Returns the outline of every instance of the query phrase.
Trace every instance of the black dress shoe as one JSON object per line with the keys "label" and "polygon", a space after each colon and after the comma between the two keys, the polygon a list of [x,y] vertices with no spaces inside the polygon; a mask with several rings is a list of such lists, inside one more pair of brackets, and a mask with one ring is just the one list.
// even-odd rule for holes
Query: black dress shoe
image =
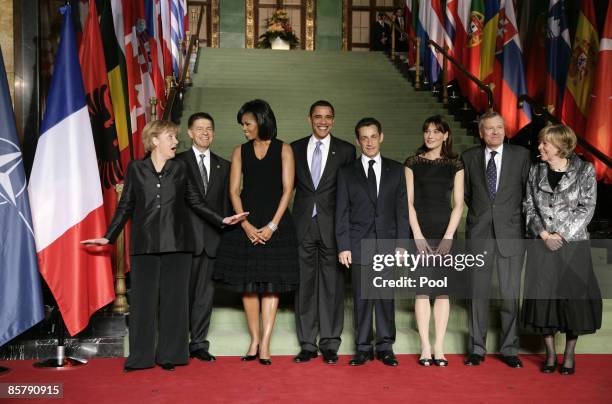
{"label": "black dress shoe", "polygon": [[263,365],[271,365],[272,363],[271,358],[267,359],[260,358],[259,361],[260,364]]}
{"label": "black dress shoe", "polygon": [[145,368],[137,368],[126,366],[123,369],[124,372],[127,373],[142,370],[147,369]]}
{"label": "black dress shoe", "polygon": [[318,355],[316,351],[310,351],[302,349],[298,354],[298,355],[293,358],[294,362],[298,363],[307,362],[311,360],[312,359],[317,358]]}
{"label": "black dress shoe", "polygon": [[209,362],[216,361],[216,358],[207,351],[203,349],[200,349],[195,351],[190,354],[190,357],[198,359],[202,361]]}
{"label": "black dress shoe", "polygon": [[252,355],[248,355],[248,354],[242,357],[241,356],[241,361],[253,361],[258,358],[259,354],[259,345],[257,348],[256,354]]}
{"label": "black dress shoe", "polygon": [[357,351],[357,352],[349,362],[350,367],[351,366],[358,366],[363,365],[368,361],[372,361],[374,358],[373,352],[367,351]]}
{"label": "black dress shoe", "polygon": [[547,374],[555,372],[556,369],[558,364],[557,364],[556,360],[554,363],[550,365],[545,362],[542,365],[540,369],[541,372]]}
{"label": "black dress shoe", "polygon": [[169,371],[173,371],[175,370],[175,366],[171,363],[163,363],[159,365],[163,370]]}
{"label": "black dress shoe", "polygon": [[468,366],[476,366],[480,365],[481,362],[484,362],[485,358],[484,356],[476,354],[471,354],[465,359],[464,364]]}
{"label": "black dress shoe", "polygon": [[523,366],[522,362],[517,355],[511,355],[509,356],[502,356],[501,359],[506,365],[512,368],[522,368]]}
{"label": "black dress shoe", "polygon": [[559,373],[562,375],[573,375],[575,372],[575,364],[571,367],[560,366]]}
{"label": "black dress shoe", "polygon": [[322,352],[323,360],[325,363],[330,364],[336,364],[338,360],[338,356],[336,352],[332,350],[323,350]]}
{"label": "black dress shoe", "polygon": [[382,352],[377,352],[377,359],[379,359],[384,365],[391,366],[398,366],[399,364],[393,352],[391,351],[380,351]]}

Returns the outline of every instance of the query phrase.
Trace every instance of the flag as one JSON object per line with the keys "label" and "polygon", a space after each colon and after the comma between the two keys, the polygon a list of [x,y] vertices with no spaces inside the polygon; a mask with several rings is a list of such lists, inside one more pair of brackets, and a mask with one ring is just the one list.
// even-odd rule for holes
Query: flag
{"label": "flag", "polygon": [[107,254],[92,254],[79,245],[80,240],[98,237],[106,231],[103,202],[92,131],[85,96],[71,16],[71,8],[69,4],[61,8],[64,17],[60,37],[60,41],[36,153],[28,188],[40,271],[55,298],[69,333],[75,335],[86,327],[92,314],[114,300],[114,290],[110,259]]}
{"label": "flag", "polygon": [[543,67],[546,66],[547,19],[548,10],[546,1],[523,1],[519,23],[521,42],[523,46],[523,50],[526,81],[528,94],[540,103],[544,103],[544,96],[546,89],[546,80],[547,76],[546,71]]}
{"label": "flag", "polygon": [[[405,4],[404,13],[404,19],[406,23],[406,31],[409,38],[413,38],[416,37],[416,32],[418,21],[418,0],[406,0]],[[408,60],[410,65],[414,65],[416,62],[416,49],[414,45],[408,45]]]}
{"label": "flag", "polygon": [[[588,142],[608,157],[612,157],[612,80],[610,80],[610,73],[612,70],[612,7],[608,6],[607,14],[601,39],[599,49],[597,67],[594,82],[592,89],[589,112],[590,112],[584,137]],[[612,170],[594,158],[596,172],[598,180],[602,180],[608,184],[612,184]]]}
{"label": "flag", "polygon": [[526,102],[521,110],[517,107],[518,97],[527,92],[522,59],[522,52],[517,27],[513,0],[502,0],[499,11],[496,47],[495,76],[494,94],[496,110],[503,116],[506,126],[506,135],[511,138],[523,127],[531,121],[531,111],[529,106]]}
{"label": "flag", "polygon": [[[465,69],[478,79],[480,78],[480,49],[482,42],[482,35],[484,16],[484,4],[483,0],[472,0],[470,7],[469,21],[467,29],[467,39],[465,47],[463,51],[463,58]],[[465,88],[461,88],[463,92],[475,109],[480,110],[486,108],[486,101],[484,102],[479,88],[470,80],[465,82]]]}
{"label": "flag", "polygon": [[482,42],[480,49],[480,78],[482,82],[489,83],[493,82],[493,78],[495,61],[495,50],[496,50],[499,22],[499,13],[500,7],[499,0],[485,0],[484,4],[485,10],[483,23]]}
{"label": "flag", "polygon": [[[445,9],[444,32],[444,42],[449,53],[453,58],[458,59],[456,49],[454,48],[457,27],[457,23],[456,19],[458,18],[457,14],[458,0],[447,0]],[[449,63],[448,64],[447,80],[450,82],[455,78],[455,69],[453,64]]]}
{"label": "flag", "polygon": [[[117,39],[126,62],[128,97],[130,116],[131,135],[134,159],[141,159],[144,155],[144,148],[141,136],[142,130],[146,124],[145,111],[146,107],[149,103],[149,98],[145,98],[145,91],[152,94],[150,79],[148,75],[148,67],[145,67],[147,77],[143,77],[139,63],[139,43],[137,31],[139,25],[144,28],[144,10],[143,3],[137,3],[130,0],[111,0],[115,26],[121,25],[123,28],[119,32],[116,27]],[[143,83],[143,79],[147,79],[147,83]]]}
{"label": "flag", "polygon": [[444,26],[442,22],[444,19],[444,14],[440,0],[427,0],[420,3],[419,14],[419,25],[417,33],[421,39],[422,58],[424,70],[432,84],[439,80],[442,68],[443,59],[443,55],[437,51],[434,47],[428,45],[429,39],[442,47],[444,46]]}
{"label": "flag", "polygon": [[[122,165],[125,168],[134,157],[129,116],[129,106],[128,99],[126,62],[115,33],[115,25],[113,19],[113,12],[110,1],[105,1],[100,20],[100,26],[102,38],[104,38],[103,44],[107,75],[109,84],[118,142]],[[123,35],[121,37],[123,41]]]}
{"label": "flag", "polygon": [[548,14],[546,56],[546,64],[547,72],[546,81],[545,104],[551,108],[554,114],[560,116],[563,95],[566,82],[569,63],[571,56],[571,49],[569,33],[563,0],[550,0]]}
{"label": "flag", "polygon": [[186,23],[187,19],[187,11],[186,0],[170,0],[170,24],[172,68],[175,77],[180,78],[182,66],[179,63],[179,52],[182,53],[180,57],[184,65],[185,62],[186,50],[184,44],[181,51],[179,51],[179,42],[185,41],[187,27]]}
{"label": "flag", "polygon": [[[465,58],[466,48],[468,40],[468,33],[470,21],[470,14],[471,0],[449,0],[447,3],[447,22],[451,17],[454,22],[453,50],[452,55],[456,60],[464,66],[466,65]],[[469,88],[468,82],[470,82],[463,73],[456,71],[454,75],[461,89],[465,94],[465,89]],[[449,65],[449,68],[456,70],[455,68]]]}
{"label": "flag", "polygon": [[151,62],[151,74],[156,96],[158,101],[157,108],[157,115],[160,119],[163,114],[163,106],[165,105],[166,97],[165,93],[164,66],[161,29],[159,23],[160,15],[161,11],[160,0],[145,0],[146,30],[149,40],[149,47]]}
{"label": "flag", "polygon": [[170,2],[172,0],[160,0],[160,7],[159,26],[161,27],[162,41],[162,47],[164,66],[164,78],[173,75],[173,58],[171,48],[172,48],[171,29]]}
{"label": "flag", "polygon": [[84,35],[79,54],[79,58],[83,75],[84,86],[98,163],[98,167],[101,181],[106,222],[110,222],[117,205],[117,193],[114,186],[123,181],[124,170],[120,156],[113,108],[106,69],[106,64],[98,19],[98,14],[95,0],[89,0],[90,4],[88,18],[85,23]]}
{"label": "flag", "polygon": [[44,316],[43,304],[36,252],[24,165],[20,148],[3,58],[0,50],[0,309],[0,347],[4,344],[42,320]]}
{"label": "flag", "polygon": [[588,116],[588,106],[596,68],[599,43],[599,37],[597,29],[597,23],[594,6],[592,0],[583,0],[581,4],[571,58],[569,65],[561,113],[562,121],[574,129],[577,134],[584,135],[586,127],[586,120]]}

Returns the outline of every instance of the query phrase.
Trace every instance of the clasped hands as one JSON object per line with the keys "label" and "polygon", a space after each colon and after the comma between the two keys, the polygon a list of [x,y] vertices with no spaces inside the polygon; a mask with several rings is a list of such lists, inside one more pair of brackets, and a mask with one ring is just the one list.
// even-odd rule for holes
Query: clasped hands
{"label": "clasped hands", "polygon": [[261,244],[265,245],[267,241],[271,238],[274,232],[268,224],[259,229],[254,226],[246,220],[242,222],[242,227],[246,235],[253,245]]}
{"label": "clasped hands", "polygon": [[556,233],[551,233],[544,231],[539,234],[541,238],[545,243],[546,247],[551,251],[555,251],[561,248],[565,240],[563,238],[560,234]]}
{"label": "clasped hands", "polygon": [[449,253],[451,249],[453,242],[453,238],[443,238],[435,249],[428,244],[427,240],[422,237],[420,238],[416,238],[414,239],[417,250],[417,254],[418,253],[429,255],[445,255]]}

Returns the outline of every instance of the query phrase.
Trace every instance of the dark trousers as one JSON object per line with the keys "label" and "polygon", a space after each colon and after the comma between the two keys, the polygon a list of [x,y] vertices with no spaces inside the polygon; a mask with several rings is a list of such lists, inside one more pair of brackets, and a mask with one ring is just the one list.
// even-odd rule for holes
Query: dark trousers
{"label": "dark trousers", "polygon": [[369,352],[373,351],[373,322],[375,321],[376,334],[375,343],[377,352],[391,351],[396,336],[394,299],[362,299],[361,271],[371,271],[371,268],[363,267],[355,263],[353,258],[352,273],[353,302],[354,314],[354,331],[356,347],[357,351],[365,351]]}
{"label": "dark trousers", "polygon": [[494,267],[497,271],[501,301],[500,314],[501,331],[500,340],[501,344],[500,349],[501,354],[506,356],[517,355],[519,348],[519,328],[518,324],[519,314],[519,299],[521,274],[524,258],[523,254],[516,256],[504,257],[499,254],[495,245],[491,244],[487,250],[495,253],[489,254],[484,267],[472,272],[472,297],[469,315],[469,353],[480,355],[486,355],[486,340],[490,308],[490,291],[493,271]]}
{"label": "dark trousers", "polygon": [[[166,253],[164,254],[131,255],[131,273],[129,336],[129,356],[125,364],[126,367],[139,368],[153,367],[156,363],[170,363],[180,365],[188,363],[188,286],[192,253]],[[156,335],[157,337],[157,353],[155,347]]]}
{"label": "dark trousers", "polygon": [[330,350],[337,352],[340,346],[344,320],[344,271],[338,264],[335,248],[329,248],[324,245],[316,216],[312,220],[308,231],[299,246],[300,280],[299,288],[295,295],[296,330],[301,349],[316,352],[317,348],[317,335],[319,335],[319,349],[324,350]]}
{"label": "dark trousers", "polygon": [[190,338],[189,351],[192,352],[202,349],[208,352],[209,348],[209,342],[206,338],[208,333],[213,305],[214,289],[212,278],[215,260],[203,252],[201,255],[193,256],[189,286],[190,318]]}

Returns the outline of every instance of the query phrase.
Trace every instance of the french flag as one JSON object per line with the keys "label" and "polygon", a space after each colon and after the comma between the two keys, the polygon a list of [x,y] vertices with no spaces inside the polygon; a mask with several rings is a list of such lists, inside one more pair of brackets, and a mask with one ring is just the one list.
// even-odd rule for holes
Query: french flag
{"label": "french flag", "polygon": [[61,8],[63,20],[53,74],[28,188],[39,268],[57,303],[69,333],[75,335],[86,327],[91,315],[114,299],[113,279],[110,258],[106,252],[93,253],[80,246],[79,242],[84,239],[99,237],[106,229],[101,187],[92,132],[78,56],[70,4]]}
{"label": "french flag", "polygon": [[421,45],[424,69],[432,84],[438,81],[442,72],[443,55],[433,48],[427,45],[429,40],[431,40],[440,46],[444,46],[445,40],[445,29],[442,21],[444,21],[444,12],[440,0],[427,0],[420,3],[419,10],[419,23],[417,29],[417,34],[421,39],[422,47]]}

